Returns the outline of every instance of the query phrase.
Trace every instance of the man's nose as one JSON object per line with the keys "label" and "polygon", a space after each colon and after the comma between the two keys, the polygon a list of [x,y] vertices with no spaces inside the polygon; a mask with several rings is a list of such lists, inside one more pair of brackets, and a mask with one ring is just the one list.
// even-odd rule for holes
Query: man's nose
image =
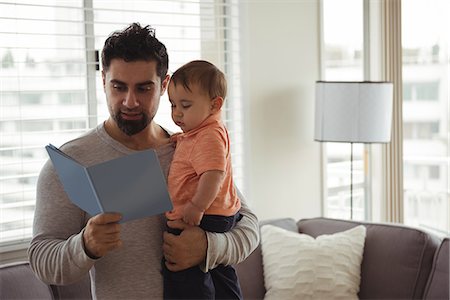
{"label": "man's nose", "polygon": [[124,100],[123,101],[123,105],[127,107],[128,108],[134,108],[140,105],[137,98],[134,92],[130,90],[127,94]]}

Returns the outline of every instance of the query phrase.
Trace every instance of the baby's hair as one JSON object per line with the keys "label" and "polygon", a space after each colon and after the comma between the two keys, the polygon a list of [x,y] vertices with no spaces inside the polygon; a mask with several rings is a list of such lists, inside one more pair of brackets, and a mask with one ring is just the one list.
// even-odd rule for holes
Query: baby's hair
{"label": "baby's hair", "polygon": [[187,90],[191,91],[190,85],[197,84],[202,91],[208,94],[211,99],[218,97],[225,99],[227,91],[227,84],[224,73],[211,63],[203,60],[194,60],[184,65],[175,71],[171,77],[171,81],[175,86],[179,83]]}

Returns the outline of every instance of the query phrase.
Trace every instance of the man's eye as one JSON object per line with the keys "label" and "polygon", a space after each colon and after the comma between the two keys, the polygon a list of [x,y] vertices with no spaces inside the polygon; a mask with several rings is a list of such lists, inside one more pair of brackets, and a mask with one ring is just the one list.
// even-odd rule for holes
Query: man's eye
{"label": "man's eye", "polygon": [[121,85],[115,84],[114,83],[113,88],[120,91],[124,91],[125,89],[125,87]]}
{"label": "man's eye", "polygon": [[146,92],[151,90],[151,86],[143,86],[138,88],[139,92]]}

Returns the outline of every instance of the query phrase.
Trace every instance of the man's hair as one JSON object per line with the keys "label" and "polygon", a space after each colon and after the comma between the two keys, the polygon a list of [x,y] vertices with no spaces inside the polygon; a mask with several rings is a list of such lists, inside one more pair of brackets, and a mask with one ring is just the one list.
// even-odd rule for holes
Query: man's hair
{"label": "man's hair", "polygon": [[106,40],[102,52],[102,67],[104,71],[108,71],[112,59],[118,58],[128,62],[141,61],[157,61],[157,73],[161,80],[166,76],[168,68],[168,55],[165,47],[155,36],[155,30],[149,26],[142,27],[139,23],[133,23],[126,28],[120,31],[113,32]]}
{"label": "man's hair", "polygon": [[202,91],[208,94],[211,99],[219,96],[225,99],[227,92],[227,84],[224,73],[211,63],[203,60],[194,60],[184,65],[175,71],[171,77],[171,81],[176,85],[179,83],[187,90],[191,91],[190,85],[197,84]]}

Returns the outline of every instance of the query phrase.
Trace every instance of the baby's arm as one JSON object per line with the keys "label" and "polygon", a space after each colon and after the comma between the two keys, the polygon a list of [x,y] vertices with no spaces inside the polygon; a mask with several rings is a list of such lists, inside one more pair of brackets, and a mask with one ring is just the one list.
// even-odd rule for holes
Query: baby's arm
{"label": "baby's arm", "polygon": [[223,181],[225,172],[217,170],[211,170],[205,172],[200,175],[199,183],[195,194],[191,200],[187,202],[184,208],[183,219],[186,223],[193,225],[199,225],[202,218],[205,210],[210,206],[216,197],[219,191]]}

